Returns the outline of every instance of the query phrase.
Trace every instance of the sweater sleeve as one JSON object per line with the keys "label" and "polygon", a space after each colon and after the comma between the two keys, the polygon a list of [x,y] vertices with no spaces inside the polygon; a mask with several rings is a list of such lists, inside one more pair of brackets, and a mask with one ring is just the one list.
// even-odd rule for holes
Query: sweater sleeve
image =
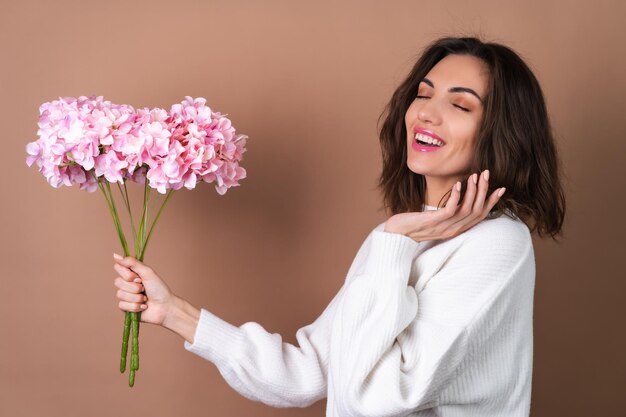
{"label": "sweater sleeve", "polygon": [[366,238],[358,251],[349,270],[344,284],[319,317],[312,323],[297,330],[296,337],[299,347],[282,341],[281,335],[268,332],[257,322],[248,322],[238,327],[231,324],[205,309],[201,308],[201,314],[194,338],[194,343],[184,342],[185,349],[215,364],[221,374],[229,385],[244,397],[254,401],[259,401],[274,407],[306,407],[327,396],[327,373],[329,350],[330,329],[337,305],[356,270],[360,267],[369,242]]}
{"label": "sweater sleeve", "polygon": [[517,234],[494,234],[482,227],[484,233],[468,233],[450,253],[445,261],[418,296],[416,288],[408,284],[413,260],[421,244],[404,235],[374,230],[372,244],[362,276],[353,280],[337,308],[331,344],[331,377],[338,414],[344,417],[369,416],[405,416],[437,405],[439,395],[454,376],[467,353],[470,330],[477,317],[488,313],[495,300],[516,298],[504,294],[517,275],[521,264],[528,264],[529,235],[522,230]]}

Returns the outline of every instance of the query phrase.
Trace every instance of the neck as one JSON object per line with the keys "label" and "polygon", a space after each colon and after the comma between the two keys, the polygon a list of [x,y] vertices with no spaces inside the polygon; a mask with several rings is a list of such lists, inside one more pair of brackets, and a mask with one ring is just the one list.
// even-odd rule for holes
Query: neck
{"label": "neck", "polygon": [[450,178],[430,177],[426,176],[425,204],[431,206],[438,206],[439,203],[444,195],[449,192],[459,179],[455,178]]}

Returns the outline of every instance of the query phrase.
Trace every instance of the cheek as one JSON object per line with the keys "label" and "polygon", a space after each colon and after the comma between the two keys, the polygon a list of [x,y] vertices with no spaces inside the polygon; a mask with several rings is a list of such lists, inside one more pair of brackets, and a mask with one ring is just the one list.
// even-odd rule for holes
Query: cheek
{"label": "cheek", "polygon": [[418,111],[417,101],[413,101],[409,107],[408,108],[405,114],[405,121],[407,124],[416,120]]}
{"label": "cheek", "polygon": [[466,129],[461,129],[452,135],[455,139],[455,146],[454,153],[460,166],[458,168],[462,171],[469,168],[469,166],[474,157],[476,145],[476,129],[472,126],[466,126]]}
{"label": "cheek", "polygon": [[411,108],[409,108],[405,114],[405,119],[404,117],[405,124],[407,128],[410,126],[410,122],[415,119],[414,118],[412,114]]}
{"label": "cheek", "polygon": [[407,139],[411,139],[412,134],[411,136],[410,132],[412,128],[412,126],[416,123],[417,119],[417,115],[418,111],[417,107],[414,102],[407,110],[405,114],[404,120],[405,122],[405,129],[407,133]]}
{"label": "cheek", "polygon": [[473,159],[474,155],[475,146],[473,138],[469,137],[460,143],[457,149],[457,155],[459,155],[459,159],[463,161],[463,165],[467,165]]}
{"label": "cheek", "polygon": [[465,152],[473,152],[476,142],[478,131],[479,126],[477,121],[471,120],[465,120],[467,121],[456,123],[457,128],[454,136],[457,140],[459,146],[459,150],[463,150]]}

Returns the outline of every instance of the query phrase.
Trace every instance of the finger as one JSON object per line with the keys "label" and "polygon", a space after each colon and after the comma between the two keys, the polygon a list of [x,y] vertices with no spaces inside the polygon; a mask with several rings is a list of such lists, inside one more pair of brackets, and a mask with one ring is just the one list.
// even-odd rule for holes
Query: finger
{"label": "finger", "polygon": [[135,258],[130,256],[122,257],[114,253],[115,262],[125,267],[130,269],[135,272],[140,276],[148,275],[152,273],[152,269]]}
{"label": "finger", "polygon": [[129,293],[125,291],[121,290],[117,290],[116,296],[119,300],[134,303],[141,303],[147,301],[147,297],[143,294],[137,294]]}
{"label": "finger", "polygon": [[483,210],[486,195],[488,190],[489,182],[489,170],[485,170],[482,174],[479,181],[478,188],[472,211],[476,217],[484,217]]}
{"label": "finger", "polygon": [[502,197],[497,194],[501,190],[506,188],[502,187],[493,191],[488,200],[483,210],[484,215],[477,218],[464,227],[463,231],[467,230],[479,223],[488,215],[491,210],[499,200]]}
{"label": "finger", "polygon": [[501,188],[496,188],[491,194],[485,205],[485,214],[489,214],[491,210],[496,204],[500,199],[502,196],[499,194],[501,190],[503,196],[506,189],[505,187],[499,187]]}
{"label": "finger", "polygon": [[468,184],[466,193],[464,197],[463,203],[456,216],[450,219],[450,223],[446,225],[450,230],[449,236],[455,236],[467,230],[482,219],[479,214],[474,213],[475,200],[479,197],[480,188],[482,179],[482,175],[479,177],[478,173],[473,173],[468,179]]}
{"label": "finger", "polygon": [[466,218],[471,215],[473,205],[477,191],[478,174],[474,172],[468,179],[468,184],[466,193],[464,197],[463,203],[461,208],[459,211],[459,220],[462,220]]}
{"label": "finger", "polygon": [[126,267],[123,266],[117,263],[115,263],[113,267],[114,267],[115,271],[126,281],[132,281],[139,277],[139,275],[135,272]]}
{"label": "finger", "polygon": [[148,307],[144,304],[136,303],[132,303],[124,301],[119,301],[118,306],[119,308],[124,311],[137,312],[145,310]]}
{"label": "finger", "polygon": [[459,180],[453,187],[451,193],[450,197],[446,203],[446,204],[442,210],[437,210],[443,212],[447,217],[451,217],[456,213],[458,203],[460,199],[460,193],[461,184]]}
{"label": "finger", "polygon": [[140,293],[144,291],[144,289],[143,285],[135,283],[131,283],[126,281],[122,278],[121,277],[117,277],[114,282],[115,287],[116,287],[127,292],[134,293]]}
{"label": "finger", "polygon": [[476,185],[473,181],[477,180],[478,175],[474,173],[467,178],[467,188],[463,197],[463,202],[454,217],[451,217],[445,226],[451,230],[453,230],[453,236],[459,234],[454,231],[458,231],[468,220],[468,218],[472,212],[472,204],[474,200],[474,196],[476,195]]}
{"label": "finger", "polygon": [[487,201],[483,210],[484,217],[486,217],[492,209],[497,203],[500,199],[501,195],[497,194],[502,190],[502,195],[506,189],[504,186],[493,191],[489,197]]}

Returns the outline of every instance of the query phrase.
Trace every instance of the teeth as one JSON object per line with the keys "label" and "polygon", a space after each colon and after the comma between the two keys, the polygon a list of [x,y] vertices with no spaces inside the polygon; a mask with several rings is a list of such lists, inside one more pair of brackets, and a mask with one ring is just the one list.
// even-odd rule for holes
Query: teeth
{"label": "teeth", "polygon": [[418,133],[415,135],[415,139],[426,143],[433,144],[440,147],[444,145],[442,141],[433,138],[429,136]]}

